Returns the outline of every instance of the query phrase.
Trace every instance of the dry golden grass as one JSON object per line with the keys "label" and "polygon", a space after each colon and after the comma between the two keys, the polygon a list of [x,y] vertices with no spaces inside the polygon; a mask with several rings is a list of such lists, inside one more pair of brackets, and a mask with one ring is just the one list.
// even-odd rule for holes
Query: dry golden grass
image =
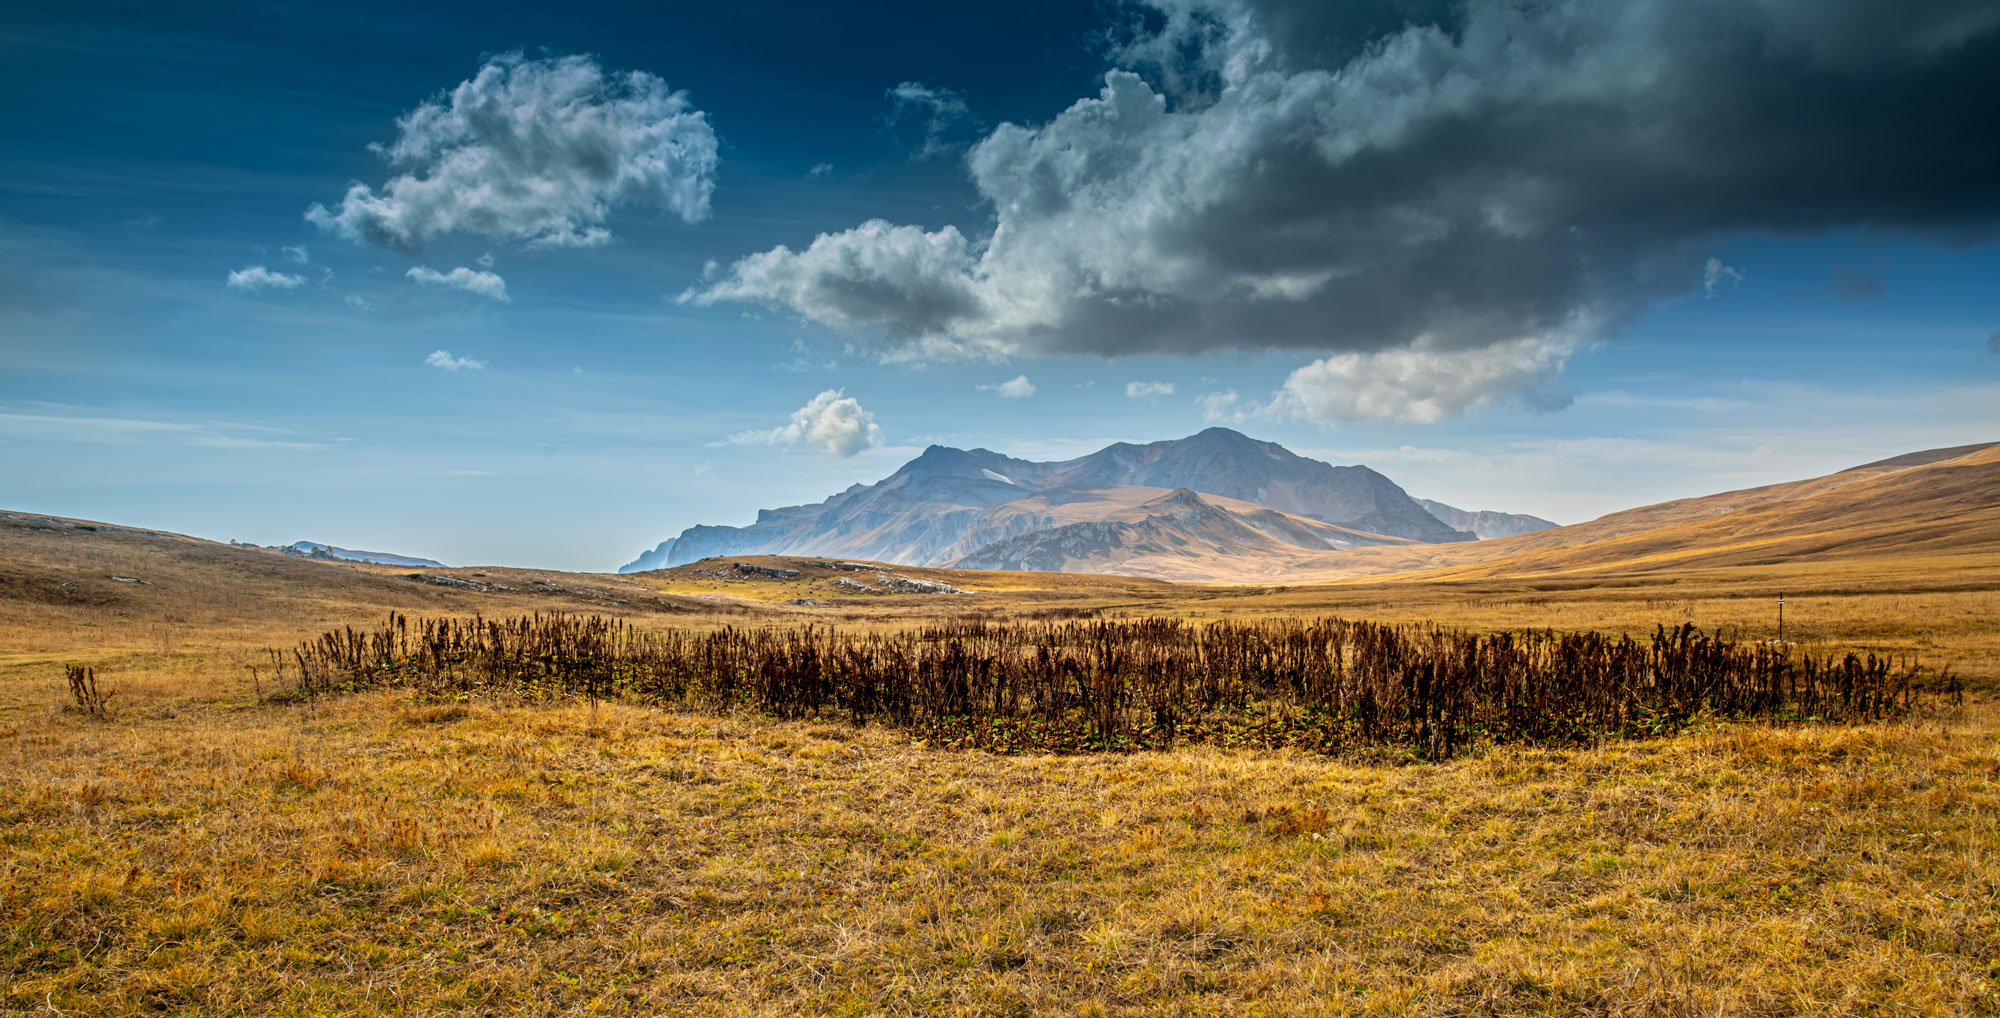
{"label": "dry golden grass", "polygon": [[109,723],[18,705],[0,722],[0,912],[6,916],[0,1008],[48,1013],[351,1014],[473,1012],[543,1014],[2000,1014],[2000,720],[1989,706],[1949,723],[1813,730],[1723,726],[1683,738],[1574,752],[1502,750],[1445,765],[1379,768],[1286,753],[1173,752],[1120,757],[1004,758],[926,750],[884,729],[669,714],[626,706],[425,705],[385,692],[304,708],[256,707],[238,683],[217,703],[129,708]]}
{"label": "dry golden grass", "polygon": [[[1099,577],[899,571],[979,590],[964,596],[852,597],[822,608],[785,605],[821,580],[753,581],[660,574],[630,579],[481,569],[510,592],[441,589],[386,570],[303,562],[162,536],[0,526],[0,1011],[47,1014],[781,1014],[2000,1015],[2000,626],[2000,600],[1982,555],[1867,558],[1524,578],[1380,579],[1307,587],[1201,587]],[[1440,765],[1390,766],[1296,754],[1198,749],[1122,756],[1019,758],[936,751],[887,729],[663,712],[627,705],[426,704],[390,690],[306,706],[259,705],[247,666],[330,625],[377,622],[388,609],[463,616],[566,608],[607,611],[648,627],[836,621],[866,628],[935,617],[1344,615],[1381,620],[1636,631],[1685,620],[1767,636],[1776,591],[1788,593],[1787,636],[1811,645],[1917,652],[1974,680],[1973,703],[1959,716],[1860,728],[1710,727],[1677,739],[1563,752],[1505,748]],[[62,710],[62,662],[92,664],[115,695],[108,720]],[[572,591],[637,591],[684,607],[574,593],[525,592],[534,577]]]}

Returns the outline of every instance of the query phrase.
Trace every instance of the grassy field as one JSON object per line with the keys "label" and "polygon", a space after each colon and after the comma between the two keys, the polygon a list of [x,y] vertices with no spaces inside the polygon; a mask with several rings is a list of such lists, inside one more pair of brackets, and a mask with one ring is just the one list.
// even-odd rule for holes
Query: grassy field
{"label": "grassy field", "polygon": [[[895,571],[976,590],[966,595],[837,596],[830,571],[762,581],[690,570],[625,579],[497,569],[446,573],[508,590],[444,587],[395,571],[330,565],[155,536],[36,526],[0,532],[0,1009],[29,1014],[1118,1014],[1641,1015],[2000,1014],[2000,604],[1991,557],[1855,560],[1529,579],[1368,580],[1309,587],[1196,587],[1097,577]],[[864,628],[931,618],[1249,618],[1327,614],[1495,629],[1528,625],[1635,632],[1685,619],[1763,637],[1778,589],[1788,594],[1787,636],[1810,646],[1909,651],[1968,675],[1973,691],[1963,711],[1872,726],[1812,728],[1707,723],[1684,737],[1571,750],[1497,748],[1438,765],[1198,748],[1124,755],[998,756],[930,748],[888,727],[495,699],[432,705],[393,689],[306,704],[260,704],[248,666],[331,625],[378,622],[391,607],[428,615],[600,610],[649,628],[833,621]],[[61,663],[90,663],[116,695],[105,719],[63,710]]]}

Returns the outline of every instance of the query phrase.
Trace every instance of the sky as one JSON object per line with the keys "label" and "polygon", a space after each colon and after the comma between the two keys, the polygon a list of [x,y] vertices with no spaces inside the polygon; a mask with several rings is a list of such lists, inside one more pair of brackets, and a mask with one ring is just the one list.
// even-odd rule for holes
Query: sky
{"label": "sky", "polygon": [[268,544],[306,540],[476,564],[608,571],[691,524],[732,524],[881,478],[934,442],[1048,460],[1225,425],[1321,459],[1378,468],[1418,497],[1575,523],[1624,507],[1814,475],[1917,449],[2000,439],[2000,16],[1988,0],[1635,0],[1631,3],[1225,0],[970,5],[676,4],[114,4],[85,2],[11,10],[0,29],[0,507]]}

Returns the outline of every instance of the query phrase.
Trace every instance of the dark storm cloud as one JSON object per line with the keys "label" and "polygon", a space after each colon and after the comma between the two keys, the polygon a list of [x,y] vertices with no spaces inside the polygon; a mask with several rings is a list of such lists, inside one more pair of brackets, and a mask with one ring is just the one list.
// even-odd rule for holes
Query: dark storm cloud
{"label": "dark storm cloud", "polygon": [[[1984,0],[1644,0],[1619,4],[1475,0],[1462,4],[1156,0],[1123,46],[1102,90],[1039,126],[1001,125],[967,154],[967,168],[994,215],[990,236],[910,235],[884,224],[746,258],[693,300],[759,300],[894,347],[996,354],[1204,352],[1224,348],[1289,348],[1363,359],[1414,350],[1480,369],[1479,357],[1552,366],[1525,376],[1488,365],[1473,374],[1527,389],[1552,383],[1568,348],[1610,335],[1649,301],[1700,289],[1711,246],[1720,235],[1869,227],[1961,241],[1990,234],[2000,210],[2000,8]],[[1408,367],[1365,361],[1312,365],[1351,388]],[[834,311],[797,298],[820,291],[844,295]],[[1492,397],[1480,389],[1445,414]]]}

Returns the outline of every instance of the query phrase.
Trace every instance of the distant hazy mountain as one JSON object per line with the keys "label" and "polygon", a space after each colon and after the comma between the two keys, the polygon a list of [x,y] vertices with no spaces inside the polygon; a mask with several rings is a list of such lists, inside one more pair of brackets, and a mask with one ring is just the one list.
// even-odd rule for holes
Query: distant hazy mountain
{"label": "distant hazy mountain", "polygon": [[352,550],[310,541],[299,541],[282,549],[285,553],[299,557],[361,562],[390,565],[446,568],[443,563],[428,559],[379,552]]}
{"label": "distant hazy mountain", "polygon": [[1559,527],[1556,523],[1532,515],[1503,513],[1492,511],[1466,511],[1434,500],[1420,499],[1419,504],[1436,518],[1455,529],[1474,533],[1481,539],[1493,539]]}
{"label": "distant hazy mountain", "polygon": [[622,573],[639,572],[667,568],[669,564],[668,559],[672,549],[676,543],[675,539],[669,538],[651,550],[641,554],[636,560],[621,567],[618,571]]}
{"label": "distant hazy mountain", "polygon": [[[1250,513],[1226,510],[1253,532],[1263,534],[1247,522],[1258,508],[1277,511],[1265,522],[1318,551],[1388,542],[1438,543],[1474,540],[1475,534],[1446,525],[1386,477],[1364,466],[1333,466],[1220,427],[1183,439],[1139,445],[1120,443],[1076,459],[1057,462],[1028,462],[983,449],[963,450],[935,445],[880,482],[852,487],[820,503],[761,511],[749,527],[696,526],[620,569],[627,572],[683,564],[716,555],[789,554],[856,558],[912,565],[949,565],[999,542],[1052,527],[1097,522],[1141,523],[1090,515],[1094,512],[1119,512],[1178,489],[1250,504]],[[1324,533],[1312,531],[1313,524],[1332,525]],[[1276,519],[1297,520],[1278,528]],[[1262,540],[1290,543],[1264,534]]]}

